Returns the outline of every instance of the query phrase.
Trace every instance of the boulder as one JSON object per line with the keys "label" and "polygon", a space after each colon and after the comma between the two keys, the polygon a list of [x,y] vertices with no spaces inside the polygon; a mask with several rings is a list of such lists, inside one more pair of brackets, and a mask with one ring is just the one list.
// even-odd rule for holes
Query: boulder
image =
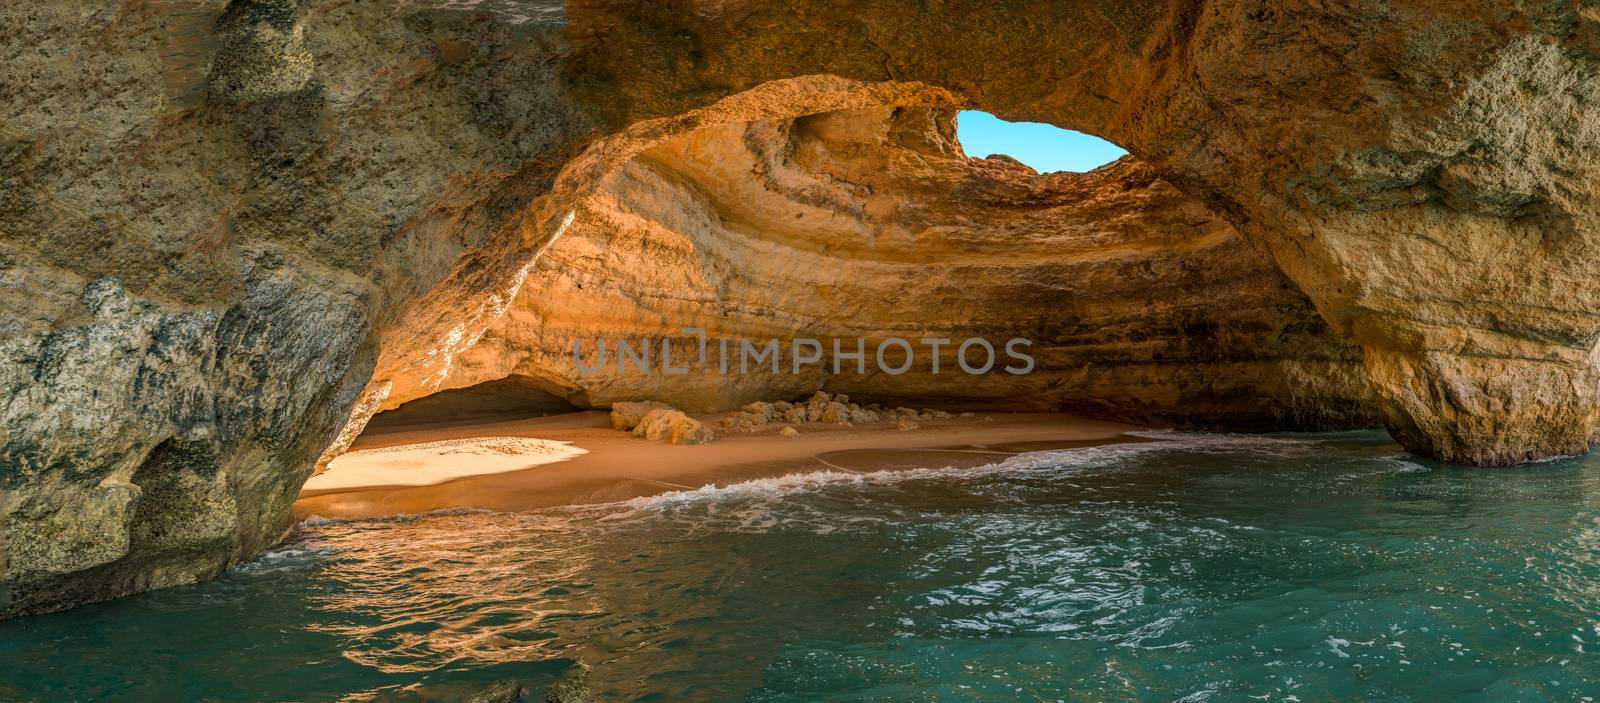
{"label": "boulder", "polygon": [[646,415],[655,410],[662,409],[673,409],[668,404],[654,401],[626,401],[614,403],[611,407],[610,417],[613,428],[620,431],[632,431]]}
{"label": "boulder", "polygon": [[763,414],[742,410],[723,417],[720,421],[721,426],[737,432],[748,433],[756,431],[770,422],[770,416]]}
{"label": "boulder", "polygon": [[880,421],[881,415],[877,412],[870,410],[863,409],[858,406],[852,405],[849,415],[849,421],[854,424],[865,424]]}
{"label": "boulder", "polygon": [[845,404],[835,401],[824,404],[818,418],[818,421],[827,423],[840,424],[850,423],[851,419],[851,408]]}
{"label": "boulder", "polygon": [[670,444],[685,445],[696,445],[709,443],[715,439],[714,433],[702,423],[680,411],[668,408],[657,408],[651,410],[637,423],[632,432],[634,436],[654,441],[665,441]]}

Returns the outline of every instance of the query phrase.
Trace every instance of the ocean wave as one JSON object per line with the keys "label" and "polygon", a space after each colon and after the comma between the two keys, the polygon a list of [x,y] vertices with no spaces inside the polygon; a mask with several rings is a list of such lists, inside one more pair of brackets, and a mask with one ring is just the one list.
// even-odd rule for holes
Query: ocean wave
{"label": "ocean wave", "polygon": [[235,572],[250,576],[259,576],[284,572],[292,572],[314,567],[333,550],[325,546],[306,542],[290,542],[268,550],[260,554],[253,559],[236,567]]}
{"label": "ocean wave", "polygon": [[1154,430],[1127,433],[1132,436],[1158,441],[1121,443],[1079,448],[1026,452],[992,463],[974,467],[940,467],[862,472],[827,470],[801,472],[722,485],[710,484],[695,489],[670,492],[635,498],[616,504],[626,510],[609,515],[606,519],[626,519],[636,513],[669,510],[708,503],[777,498],[839,487],[889,485],[902,482],[955,478],[967,479],[1001,474],[1020,475],[1043,473],[1065,475],[1111,466],[1130,458],[1152,453],[1177,451],[1202,452],[1263,451],[1302,452],[1314,447],[1315,441],[1254,435],[1220,434]]}
{"label": "ocean wave", "polygon": [[1418,473],[1425,473],[1433,471],[1430,467],[1412,461],[1416,456],[1409,454],[1402,453],[1378,457],[1383,462],[1390,467],[1389,473],[1403,474]]}
{"label": "ocean wave", "polygon": [[[688,518],[716,517],[715,523],[737,529],[763,530],[780,524],[792,526],[810,522],[800,505],[780,503],[794,496],[840,490],[887,486],[914,481],[969,480],[1001,475],[1022,478],[1059,478],[1112,468],[1135,457],[1164,452],[1267,454],[1286,457],[1316,450],[1316,440],[1240,434],[1147,430],[1126,433],[1143,441],[1023,452],[980,466],[929,466],[920,468],[867,471],[824,469],[667,492],[614,502],[550,507],[526,512],[505,512],[476,508],[453,508],[414,513],[348,518],[307,517],[297,525],[297,530],[308,536],[334,528],[371,524],[420,522],[467,516],[497,516],[513,521],[575,520],[596,526],[675,514]],[[820,531],[834,531],[842,526],[823,519],[814,526]],[[685,511],[714,513],[714,515],[687,515]]]}

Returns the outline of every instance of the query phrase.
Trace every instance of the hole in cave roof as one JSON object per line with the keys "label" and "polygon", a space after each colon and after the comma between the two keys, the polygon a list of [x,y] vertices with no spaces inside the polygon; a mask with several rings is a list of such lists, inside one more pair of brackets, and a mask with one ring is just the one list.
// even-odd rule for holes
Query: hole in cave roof
{"label": "hole in cave roof", "polygon": [[957,116],[957,136],[968,156],[982,158],[997,154],[1006,155],[1042,173],[1062,171],[1086,172],[1114,161],[1128,152],[1107,140],[1088,134],[1059,128],[1048,124],[1029,122],[1008,122],[982,111],[963,110]]}

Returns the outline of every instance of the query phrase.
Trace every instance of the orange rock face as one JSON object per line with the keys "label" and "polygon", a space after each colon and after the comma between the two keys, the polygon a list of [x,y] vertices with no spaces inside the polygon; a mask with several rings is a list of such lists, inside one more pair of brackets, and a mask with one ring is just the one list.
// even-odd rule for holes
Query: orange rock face
{"label": "orange rock face", "polygon": [[[1378,417],[1409,450],[1465,464],[1504,464],[1585,450],[1596,434],[1600,151],[1600,48],[1594,11],[1566,3],[1393,1],[1379,4],[1047,2],[1018,3],[813,0],[802,2],[575,0],[528,21],[419,2],[101,0],[0,6],[0,44],[11,79],[0,93],[0,617],[208,578],[278,539],[290,523],[289,505],[319,457],[337,453],[372,412],[439,389],[515,373],[589,404],[649,395],[704,408],[825,388],[865,397],[1062,408],[1196,425],[1337,427]],[[712,334],[881,338],[906,333],[1034,339],[1035,373],[968,379],[916,367],[901,377],[840,373],[642,380],[618,372],[576,379],[563,359],[573,336],[663,336],[691,322]],[[1098,134],[1137,157],[1085,176],[1039,175],[962,158],[950,142],[947,110],[969,107]]]}
{"label": "orange rock face", "polygon": [[[967,159],[954,139],[954,113],[929,107],[830,112],[796,119],[725,125],[690,132],[640,154],[582,202],[568,231],[545,252],[506,314],[473,348],[457,356],[437,386],[398,378],[387,402],[391,406],[440,388],[461,387],[512,375],[534,380],[585,407],[646,398],[697,411],[729,411],[752,401],[794,399],[824,388],[869,401],[1022,410],[1069,409],[1131,420],[1206,427],[1345,427],[1376,423],[1356,347],[1331,332],[1302,294],[1228,224],[1130,158],[1090,173],[1037,174],[1013,161]],[[783,357],[778,369],[745,359],[744,341],[758,347],[778,339]],[[653,351],[651,370],[618,363],[617,340]],[[820,341],[819,360],[795,371],[791,351],[795,339]],[[965,370],[957,356],[960,343],[983,339],[995,352],[973,343]],[[941,339],[938,366],[925,339]],[[596,345],[604,343],[610,353],[598,370]],[[707,357],[700,363],[698,332],[705,330]],[[574,340],[586,356],[574,361]]]}

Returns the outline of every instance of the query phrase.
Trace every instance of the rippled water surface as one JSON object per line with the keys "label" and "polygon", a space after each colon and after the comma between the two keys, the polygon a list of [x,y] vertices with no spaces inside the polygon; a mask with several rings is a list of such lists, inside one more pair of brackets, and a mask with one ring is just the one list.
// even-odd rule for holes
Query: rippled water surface
{"label": "rippled water surface", "polygon": [[565,9],[563,0],[392,0],[401,6],[408,8],[439,9],[488,12],[515,23],[550,24],[563,24],[565,20]]}
{"label": "rippled water surface", "polygon": [[540,687],[584,661],[603,701],[1355,701],[1588,701],[1600,685],[1600,459],[1561,460],[1513,470],[1464,469],[1409,459],[1378,433],[1284,437],[1202,437],[1020,457],[1000,466],[964,472],[919,471],[764,481],[599,507],[520,514],[471,513],[305,526],[304,536],[217,582],[0,624],[0,700],[225,701],[446,700],[484,682],[515,678]]}

